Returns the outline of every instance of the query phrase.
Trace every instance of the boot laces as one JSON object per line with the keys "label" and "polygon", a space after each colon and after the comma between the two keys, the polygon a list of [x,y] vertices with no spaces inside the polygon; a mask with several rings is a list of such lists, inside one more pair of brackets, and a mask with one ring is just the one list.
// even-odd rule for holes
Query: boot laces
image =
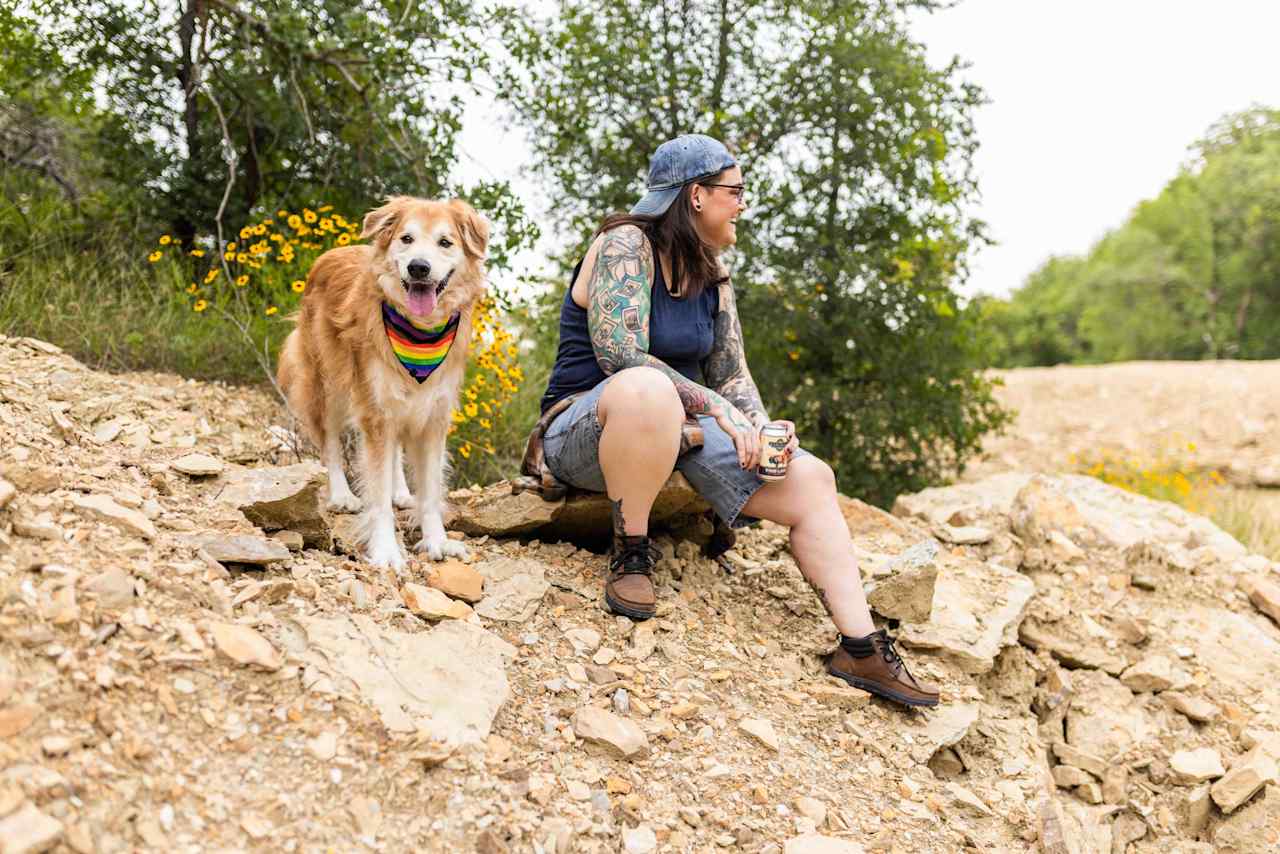
{"label": "boot laces", "polygon": [[651,575],[655,564],[660,556],[660,550],[650,542],[625,546],[615,555],[611,562],[611,570],[622,575]]}
{"label": "boot laces", "polygon": [[882,657],[895,675],[900,674],[904,675],[913,683],[918,684],[895,647],[895,639],[884,630],[880,630],[874,634],[880,640],[876,645]]}

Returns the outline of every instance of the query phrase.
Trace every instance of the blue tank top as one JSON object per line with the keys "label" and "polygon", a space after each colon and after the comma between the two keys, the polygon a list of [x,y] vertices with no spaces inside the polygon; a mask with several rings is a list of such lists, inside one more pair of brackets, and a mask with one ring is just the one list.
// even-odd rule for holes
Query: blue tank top
{"label": "blue tank top", "polygon": [[[701,362],[708,357],[714,345],[714,316],[719,310],[719,288],[714,285],[706,287],[696,298],[678,299],[669,294],[660,264],[655,264],[655,281],[652,286],[649,325],[649,353],[695,383],[703,383]],[[559,327],[560,339],[556,359],[541,405],[541,413],[568,395],[593,388],[606,378],[596,359],[588,328],[587,312],[572,299],[572,284],[577,278],[582,265],[581,260],[575,267],[562,304]]]}

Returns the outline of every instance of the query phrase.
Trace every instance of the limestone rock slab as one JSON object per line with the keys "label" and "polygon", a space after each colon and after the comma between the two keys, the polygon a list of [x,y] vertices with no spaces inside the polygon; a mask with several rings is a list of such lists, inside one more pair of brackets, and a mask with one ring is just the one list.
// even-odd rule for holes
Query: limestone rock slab
{"label": "limestone rock slab", "polygon": [[323,511],[327,481],[325,469],[318,462],[308,461],[286,466],[253,468],[233,467],[219,477],[217,500],[236,507],[254,524],[268,532],[287,529],[300,533],[307,547],[329,550],[333,546],[330,524]]}

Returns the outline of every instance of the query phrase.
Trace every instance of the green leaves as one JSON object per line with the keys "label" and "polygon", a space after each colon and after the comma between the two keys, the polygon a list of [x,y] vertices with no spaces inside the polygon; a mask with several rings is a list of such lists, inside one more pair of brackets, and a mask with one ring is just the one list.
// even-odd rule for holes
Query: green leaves
{"label": "green leaves", "polygon": [[1051,259],[999,308],[988,307],[1002,340],[998,363],[1009,366],[1077,361],[1099,362],[1139,359],[1270,358],[1280,355],[1274,331],[1280,323],[1280,144],[1280,112],[1260,109],[1224,117],[1195,148],[1197,160],[1169,183],[1155,199],[1140,203],[1124,225],[1108,234],[1085,258]]}
{"label": "green leaves", "polygon": [[955,68],[932,69],[906,31],[905,10],[935,5],[903,2],[835,3],[800,0],[565,0],[552,18],[512,17],[503,35],[513,60],[499,70],[506,98],[530,133],[539,169],[553,190],[551,210],[567,266],[578,258],[605,213],[629,208],[642,192],[649,155],[661,142],[685,132],[719,136],[738,156],[749,186],[750,207],[741,221],[732,266],[750,365],[772,415],[797,421],[803,443],[834,463],[843,487],[883,504],[900,491],[920,487],[959,467],[977,448],[981,435],[1004,419],[978,372],[987,338],[977,332],[978,314],[961,308],[950,290],[984,228],[964,210],[975,189],[969,161],[976,146],[970,116],[982,93],[958,80]]}

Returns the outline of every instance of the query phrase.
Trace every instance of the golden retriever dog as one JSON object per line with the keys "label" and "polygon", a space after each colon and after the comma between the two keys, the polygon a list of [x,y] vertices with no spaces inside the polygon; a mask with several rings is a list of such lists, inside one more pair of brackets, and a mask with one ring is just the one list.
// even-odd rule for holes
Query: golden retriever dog
{"label": "golden retriever dog", "polygon": [[334,248],[321,255],[311,268],[296,325],[281,350],[277,378],[291,409],[318,448],[328,472],[329,509],[352,512],[362,508],[344,474],[341,435],[346,426],[355,426],[363,442],[357,481],[363,500],[362,532],[368,563],[402,572],[407,559],[396,537],[394,507],[411,507],[414,499],[405,480],[403,462],[406,455],[412,469],[422,539],[415,548],[434,560],[467,556],[465,546],[446,537],[443,522],[446,475],[445,442],[471,344],[473,310],[485,291],[484,263],[489,235],[489,221],[461,200],[442,202],[400,196],[365,216],[362,237],[371,243]]}

